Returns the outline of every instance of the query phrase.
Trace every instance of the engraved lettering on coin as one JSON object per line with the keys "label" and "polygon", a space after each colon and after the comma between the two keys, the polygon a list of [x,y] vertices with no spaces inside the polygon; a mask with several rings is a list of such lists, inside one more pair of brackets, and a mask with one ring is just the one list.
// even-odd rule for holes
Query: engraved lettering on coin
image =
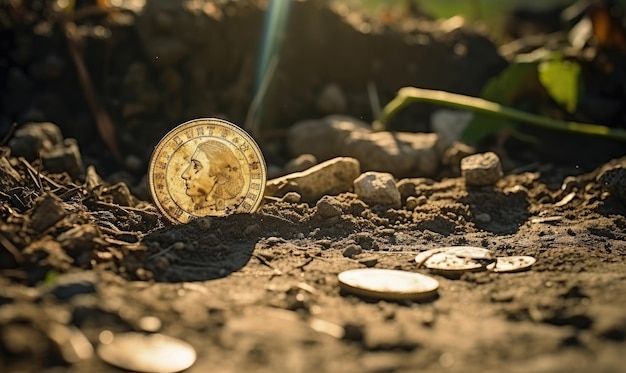
{"label": "engraved lettering on coin", "polygon": [[261,151],[252,138],[243,130],[231,123],[219,119],[209,118],[193,120],[182,124],[166,134],[156,147],[152,156],[148,173],[150,189],[155,204],[167,218],[174,222],[185,223],[194,218],[210,215],[219,216],[237,212],[253,212],[260,204],[263,197],[266,179],[266,168]]}

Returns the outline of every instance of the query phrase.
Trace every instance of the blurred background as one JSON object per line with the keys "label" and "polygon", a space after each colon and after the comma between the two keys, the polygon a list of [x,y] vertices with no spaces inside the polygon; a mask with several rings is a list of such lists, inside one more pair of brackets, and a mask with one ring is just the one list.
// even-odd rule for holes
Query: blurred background
{"label": "blurred background", "polygon": [[[0,134],[7,139],[30,122],[50,122],[59,127],[65,137],[77,139],[69,153],[81,152],[85,164],[96,164],[100,173],[136,186],[145,185],[143,178],[154,144],[176,125],[198,117],[223,117],[247,129],[261,145],[269,163],[281,168],[301,151],[289,146],[289,130],[299,121],[341,114],[370,126],[401,87],[412,86],[481,97],[542,116],[624,128],[626,87],[625,59],[626,43],[622,1],[574,1],[422,0],[356,1],[310,0],[300,1],[230,0],[12,0],[0,2]],[[498,123],[476,117],[469,126],[472,136],[452,139],[465,141],[479,149],[498,147],[529,162],[547,155],[565,160],[577,155],[596,162],[624,151],[623,142],[592,142],[587,153],[578,151],[590,138],[537,131],[500,119]],[[432,114],[440,108],[431,104],[416,104],[393,117],[386,130],[432,133]],[[17,147],[13,142],[12,153],[36,160],[37,152],[28,141]],[[563,145],[557,154],[549,153],[556,138]],[[80,177],[83,169],[78,165],[73,176]]]}

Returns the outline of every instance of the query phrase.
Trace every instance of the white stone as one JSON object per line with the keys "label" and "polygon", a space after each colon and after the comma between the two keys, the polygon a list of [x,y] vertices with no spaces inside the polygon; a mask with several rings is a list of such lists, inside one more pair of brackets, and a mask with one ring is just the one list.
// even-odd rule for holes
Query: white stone
{"label": "white stone", "polygon": [[401,207],[401,196],[396,185],[393,175],[387,173],[375,172],[372,171],[361,174],[354,182],[354,190],[358,197],[365,202],[371,205],[382,205],[397,208]]}
{"label": "white stone", "polygon": [[297,192],[302,196],[302,200],[306,202],[314,202],[325,195],[336,195],[353,190],[353,183],[360,173],[360,166],[357,159],[345,157],[339,157],[327,161],[312,167],[304,171],[291,174],[268,181],[266,185],[266,195],[279,197],[284,195],[289,192]]}

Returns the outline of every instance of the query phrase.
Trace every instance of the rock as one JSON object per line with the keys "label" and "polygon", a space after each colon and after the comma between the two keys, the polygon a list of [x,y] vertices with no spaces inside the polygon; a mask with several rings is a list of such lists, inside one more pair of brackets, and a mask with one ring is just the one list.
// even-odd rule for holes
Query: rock
{"label": "rock", "polygon": [[313,202],[325,195],[335,195],[353,190],[353,181],[357,178],[360,173],[360,167],[359,163],[356,159],[344,157],[339,157],[319,164],[302,172],[295,173],[274,179],[268,181],[266,187],[266,195],[273,196],[284,196],[286,193],[295,191],[302,196],[303,201],[309,202]]}
{"label": "rock", "polygon": [[16,131],[13,138],[9,142],[9,146],[14,156],[23,157],[30,161],[37,159],[40,152],[52,150],[63,143],[63,137],[60,128],[53,123],[47,122],[42,123],[27,123]]}
{"label": "rock", "polygon": [[613,196],[626,203],[626,168],[619,166],[615,166],[617,167],[610,168],[604,171],[598,176],[597,180],[601,185],[603,189],[607,191]]}
{"label": "rock", "polygon": [[129,188],[125,182],[119,182],[112,185],[106,187],[102,189],[102,194],[110,198],[108,202],[120,205],[121,206],[128,206],[132,207],[136,206],[138,202],[136,198],[132,195]]}
{"label": "rock", "polygon": [[503,175],[502,167],[499,157],[494,152],[487,152],[485,153],[468,156],[462,159],[461,164],[461,171],[467,185],[482,186],[495,184]]}
{"label": "rock", "polygon": [[461,167],[460,167],[462,159],[477,152],[472,146],[459,142],[454,142],[447,148],[443,155],[442,160],[442,164],[449,167],[455,177],[461,176]]}
{"label": "rock", "polygon": [[414,209],[419,206],[417,198],[413,196],[409,196],[406,200],[406,209],[410,211],[416,210]]}
{"label": "rock", "polygon": [[377,263],[378,265],[378,258],[374,257],[369,257],[367,258],[363,258],[358,261],[360,264],[364,265],[369,268],[376,266]]}
{"label": "rock", "polygon": [[61,200],[57,197],[48,193],[37,203],[32,214],[32,219],[30,224],[33,229],[39,232],[42,232],[56,224],[59,221],[66,215],[66,211],[63,206]]}
{"label": "rock", "polygon": [[317,160],[322,161],[343,155],[341,150],[345,145],[346,139],[353,133],[368,133],[371,131],[370,127],[364,122],[348,116],[333,115],[317,120],[306,120],[298,122],[291,126],[288,132],[287,143],[292,154],[311,154],[317,158]]}
{"label": "rock", "polygon": [[394,133],[386,131],[380,132],[371,132],[370,126],[353,118],[342,116],[330,116],[319,120],[309,120],[296,123],[289,129],[288,142],[290,146],[290,151],[294,154],[309,153],[321,160],[339,156],[348,156],[358,159],[363,170],[372,171],[389,172],[399,177],[406,176],[433,176],[438,169],[440,156],[442,148],[437,134],[429,133],[412,133],[404,132]]}
{"label": "rock", "polygon": [[282,202],[291,203],[298,203],[301,201],[302,197],[301,195],[295,192],[288,192],[282,197],[280,201]]}
{"label": "rock", "polygon": [[56,238],[61,244],[65,251],[71,256],[75,258],[83,253],[92,251],[97,244],[93,241],[100,236],[100,234],[94,223],[89,224],[77,225],[62,233]]}
{"label": "rock", "polygon": [[431,127],[433,131],[439,135],[445,148],[449,147],[460,139],[462,133],[474,118],[473,112],[445,109],[440,109],[431,114]]}
{"label": "rock", "polygon": [[405,200],[410,196],[417,196],[416,186],[421,185],[434,185],[434,180],[427,178],[407,178],[397,181],[396,185],[400,193],[403,200]]}
{"label": "rock", "polygon": [[386,173],[374,172],[370,171],[359,176],[354,182],[354,189],[357,196],[365,202],[371,205],[377,205],[390,206],[398,209],[401,205],[401,196],[396,185],[393,175]]}
{"label": "rock", "polygon": [[321,113],[326,115],[329,114],[340,114],[346,112],[347,106],[347,100],[343,91],[339,85],[335,83],[330,83],[325,86],[319,94],[316,101],[316,109]]}
{"label": "rock", "polygon": [[66,139],[61,146],[57,146],[52,149],[42,151],[41,155],[44,167],[49,171],[53,173],[59,173],[66,172],[74,178],[80,178],[83,174],[83,166],[81,154],[76,139]]}
{"label": "rock", "polygon": [[433,133],[417,133],[401,132],[395,133],[384,131],[373,133],[367,133],[357,132],[350,134],[346,140],[344,154],[355,158],[359,160],[364,171],[370,170],[390,173],[398,177],[413,176],[423,176],[427,177],[434,176],[439,167],[441,149],[438,135]]}
{"label": "rock", "polygon": [[284,168],[284,171],[289,174],[291,173],[303,171],[317,164],[317,159],[314,155],[310,154],[302,154],[287,163]]}
{"label": "rock", "polygon": [[340,202],[336,199],[330,196],[324,196],[317,202],[316,206],[317,208],[316,213],[321,216],[325,218],[329,218],[341,215],[343,211],[342,210]]}
{"label": "rock", "polygon": [[362,250],[361,246],[360,246],[356,244],[350,244],[343,250],[342,255],[345,257],[351,258],[356,255],[361,254],[363,250]]}

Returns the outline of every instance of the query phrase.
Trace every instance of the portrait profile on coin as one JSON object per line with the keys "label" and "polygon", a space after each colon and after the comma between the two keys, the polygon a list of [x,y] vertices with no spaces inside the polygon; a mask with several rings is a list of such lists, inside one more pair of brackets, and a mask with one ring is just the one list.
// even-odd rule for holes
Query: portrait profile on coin
{"label": "portrait profile on coin", "polygon": [[225,201],[235,198],[241,194],[245,182],[243,172],[238,159],[235,155],[226,145],[216,141],[206,141],[198,145],[192,155],[188,165],[180,176],[185,181],[185,194],[192,199],[195,211],[223,211],[226,205]]}

